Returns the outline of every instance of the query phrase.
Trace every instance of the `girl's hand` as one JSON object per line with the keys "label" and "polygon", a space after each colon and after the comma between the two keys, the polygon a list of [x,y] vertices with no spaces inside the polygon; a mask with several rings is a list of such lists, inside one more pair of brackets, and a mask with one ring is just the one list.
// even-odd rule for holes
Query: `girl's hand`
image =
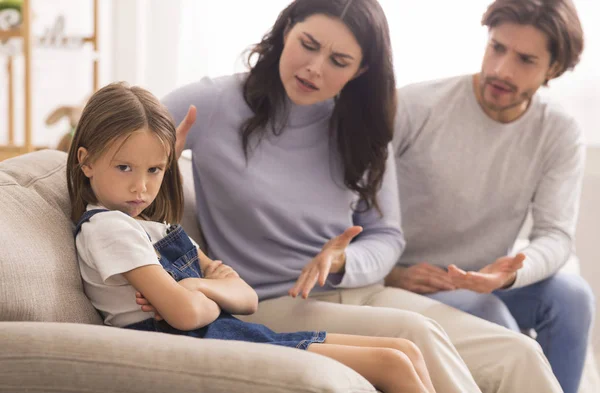
{"label": "girl's hand", "polygon": [[[158,321],[162,320],[163,318],[153,305],[138,291],[136,291],[136,303],[141,306],[141,310],[145,312],[150,312],[154,313],[154,318]],[[187,278],[179,281],[177,283],[187,289],[191,291],[199,291],[201,287],[201,283],[200,279],[196,278]]]}
{"label": "girl's hand", "polygon": [[335,273],[342,272],[345,265],[345,250],[352,240],[355,237],[362,231],[362,227],[358,226],[354,226],[347,229],[340,235],[329,240],[323,247],[320,253],[304,267],[300,276],[293,287],[288,292],[289,296],[296,297],[299,293],[305,300],[318,281],[320,286],[324,286],[327,278],[330,272]]}
{"label": "girl's hand", "polygon": [[235,277],[235,278],[239,278],[238,273],[234,271],[231,267],[222,263],[222,261],[216,260],[211,262],[205,269],[203,273],[204,274],[204,278],[209,279],[219,279]]}
{"label": "girl's hand", "polygon": [[141,293],[136,291],[136,303],[141,306],[141,310],[145,312],[150,312],[154,313],[154,319],[158,321],[162,320],[163,318],[162,317],[157,311]]}
{"label": "girl's hand", "polygon": [[187,135],[196,120],[196,110],[195,106],[191,105],[188,110],[186,115],[182,121],[178,126],[176,130],[176,148],[175,146],[177,160],[179,159],[184,149],[185,144]]}

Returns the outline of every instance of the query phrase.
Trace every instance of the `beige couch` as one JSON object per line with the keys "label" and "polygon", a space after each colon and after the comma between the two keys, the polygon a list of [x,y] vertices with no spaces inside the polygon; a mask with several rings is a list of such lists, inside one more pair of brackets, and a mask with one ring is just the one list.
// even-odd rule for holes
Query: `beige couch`
{"label": "beige couch", "polygon": [[[0,162],[0,392],[117,392],[122,393],[183,392],[278,392],[375,392],[374,388],[362,377],[350,369],[330,359],[304,351],[261,344],[196,339],[149,332],[137,332],[102,326],[100,318],[83,293],[68,215],[69,206],[65,177],[66,153],[46,150]],[[190,232],[196,236],[200,233],[192,218]],[[190,182],[186,184],[186,194],[193,192]]]}

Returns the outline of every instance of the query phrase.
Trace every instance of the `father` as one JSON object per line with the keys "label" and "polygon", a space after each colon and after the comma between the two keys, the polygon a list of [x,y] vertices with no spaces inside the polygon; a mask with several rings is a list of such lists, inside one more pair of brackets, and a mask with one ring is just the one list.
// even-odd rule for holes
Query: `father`
{"label": "father", "polygon": [[[533,329],[565,393],[576,393],[580,382],[594,310],[592,291],[581,277],[558,272],[572,253],[584,162],[585,148],[581,132],[573,118],[562,109],[536,93],[539,88],[578,64],[583,47],[583,34],[575,8],[570,0],[495,0],[483,16],[482,24],[489,28],[489,38],[480,73],[408,86],[399,90],[399,109],[394,141],[403,224],[407,246],[398,264],[386,279],[386,284],[421,294],[514,330]],[[533,218],[533,226],[527,246],[516,254],[511,251],[520,229],[530,211]]]}

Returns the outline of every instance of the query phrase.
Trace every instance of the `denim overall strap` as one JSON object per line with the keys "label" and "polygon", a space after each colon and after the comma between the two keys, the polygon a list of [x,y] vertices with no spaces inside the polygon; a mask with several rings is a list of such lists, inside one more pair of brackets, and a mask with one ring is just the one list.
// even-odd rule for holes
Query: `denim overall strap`
{"label": "denim overall strap", "polygon": [[85,211],[81,217],[79,221],[74,230],[74,236],[76,237],[80,231],[83,224],[88,221],[95,215],[99,213],[109,211],[108,209],[92,209],[94,210]]}
{"label": "denim overall strap", "polygon": [[177,224],[165,237],[154,244],[154,248],[160,256],[159,260],[164,269],[177,281],[187,278],[202,278],[197,248],[192,242],[181,226]]}

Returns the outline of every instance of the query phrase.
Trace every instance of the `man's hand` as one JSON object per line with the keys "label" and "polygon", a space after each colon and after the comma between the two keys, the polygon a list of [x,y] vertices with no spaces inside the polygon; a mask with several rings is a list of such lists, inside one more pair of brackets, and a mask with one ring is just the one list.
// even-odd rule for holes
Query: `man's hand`
{"label": "man's hand", "polygon": [[506,288],[513,284],[516,278],[516,272],[523,267],[523,263],[526,257],[524,254],[520,253],[513,257],[507,256],[499,258],[493,263],[476,272],[466,272],[454,265],[450,265],[448,269],[449,274],[453,282],[458,288],[471,290],[480,293],[490,293],[498,289]]}
{"label": "man's hand", "polygon": [[180,158],[185,146],[187,135],[192,127],[196,120],[196,110],[195,106],[191,105],[188,110],[186,115],[182,121],[178,126],[176,130],[176,147],[175,145],[177,159]]}
{"label": "man's hand", "polygon": [[385,279],[385,285],[404,289],[419,294],[427,294],[457,289],[446,271],[439,267],[426,263],[420,263],[409,267],[396,266]]}
{"label": "man's hand", "polygon": [[299,293],[305,300],[318,281],[320,286],[324,286],[329,273],[337,273],[342,272],[345,265],[345,250],[352,240],[355,237],[362,231],[362,227],[358,226],[354,226],[347,229],[340,235],[329,240],[323,247],[320,253],[304,267],[301,274],[294,285],[288,292],[289,296],[296,297]]}

